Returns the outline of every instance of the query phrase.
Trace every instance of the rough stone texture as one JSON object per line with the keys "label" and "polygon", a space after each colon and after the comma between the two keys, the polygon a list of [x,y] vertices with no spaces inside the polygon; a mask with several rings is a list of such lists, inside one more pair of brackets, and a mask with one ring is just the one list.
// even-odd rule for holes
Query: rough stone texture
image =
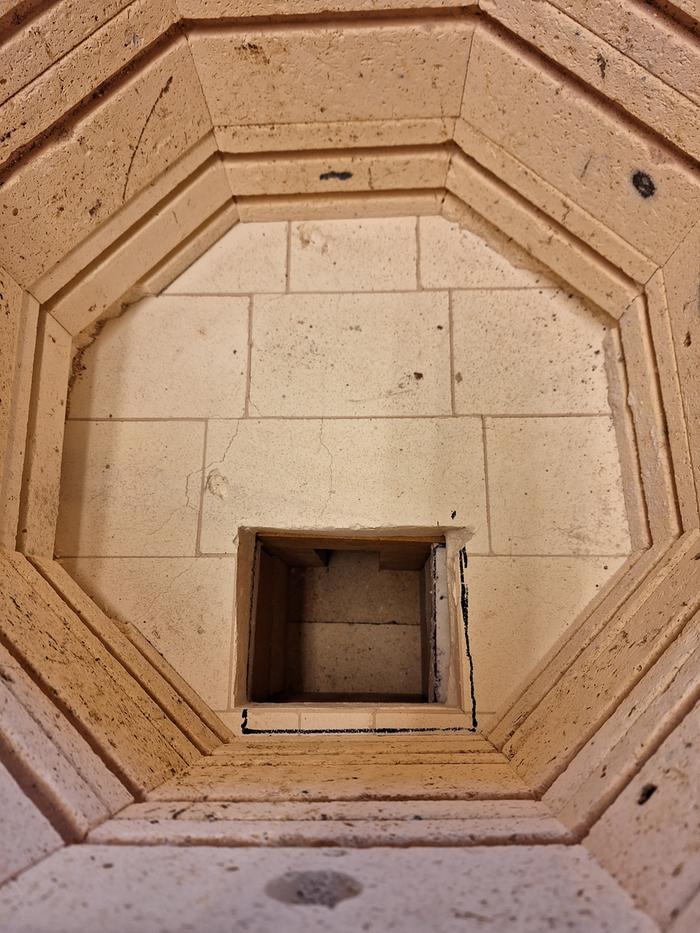
{"label": "rough stone texture", "polygon": [[[700,181],[676,156],[636,130],[624,125],[603,107],[580,94],[577,87],[533,57],[481,27],[475,31],[462,114],[464,118],[582,206],[650,258],[661,264],[668,259],[675,246],[700,216]],[[642,197],[631,180],[637,171],[647,172],[655,187],[653,196]]]}
{"label": "rough stone texture", "polygon": [[696,891],[700,864],[700,759],[697,748],[700,731],[700,709],[696,706],[666,740],[591,831],[585,841],[586,846],[606,869],[632,894],[637,904],[664,927],[679,913]]}
{"label": "rough stone texture", "polygon": [[204,100],[199,91],[193,64],[183,38],[152,62],[146,70],[135,75],[102,101],[65,134],[54,138],[5,180],[0,208],[0,238],[6,267],[22,285],[29,285],[103,222],[113,212],[142,189],[204,135],[211,127]]}
{"label": "rough stone texture", "polygon": [[[19,555],[11,560],[2,556],[2,639],[46,690],[50,691],[62,711],[99,752],[131,790],[144,790],[155,785],[166,776],[175,773],[196,757],[196,751],[82,623],[60,600],[46,583],[42,589],[39,574]],[[28,579],[18,572],[15,566],[21,566]],[[38,596],[39,590],[53,605]]]}
{"label": "rough stone texture", "polygon": [[[634,909],[629,898],[580,846],[494,847],[433,852],[423,849],[388,852],[380,848],[362,851],[278,849],[223,851],[217,848],[80,846],[54,856],[5,889],[0,898],[0,918],[7,933],[74,933],[75,929],[100,929],[106,933],[181,932],[205,927],[212,933],[225,933],[233,925],[305,933],[309,931],[351,931],[365,923],[386,929],[400,911],[403,929],[415,931],[436,927],[448,933],[476,929],[489,923],[506,933],[562,926],[579,933],[654,933],[656,926],[646,915]],[[291,871],[319,873],[340,872],[362,888],[360,894],[333,907],[281,904],[265,891],[270,882]],[[425,884],[407,884],[407,878],[422,878]],[[86,891],[85,877],[94,879]]]}
{"label": "rough stone texture", "polygon": [[322,24],[293,29],[190,30],[189,40],[215,126],[247,124],[292,123],[325,122],[456,116],[459,110],[472,32],[471,21],[425,19],[414,25],[372,24],[338,26]]}
{"label": "rough stone texture", "polygon": [[39,861],[63,845],[63,841],[48,821],[26,795],[0,761],[0,831],[4,842],[0,850],[0,884]]}

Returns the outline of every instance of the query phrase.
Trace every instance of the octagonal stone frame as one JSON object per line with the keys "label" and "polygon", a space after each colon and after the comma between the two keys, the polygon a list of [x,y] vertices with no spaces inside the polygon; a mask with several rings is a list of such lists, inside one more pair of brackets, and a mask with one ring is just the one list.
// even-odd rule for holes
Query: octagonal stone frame
{"label": "octagonal stone frame", "polygon": [[[545,659],[526,689],[504,707],[491,737],[515,757],[520,746],[527,747],[524,725],[545,698],[567,653],[572,663],[625,602],[664,567],[685,559],[695,547],[698,526],[697,481],[689,437],[697,441],[698,427],[690,348],[697,324],[686,296],[697,226],[661,268],[462,119],[447,118],[416,126],[414,135],[391,147],[376,126],[364,140],[336,138],[336,143],[359,147],[317,151],[318,138],[300,140],[291,154],[277,139],[266,153],[261,141],[240,143],[219,126],[202,138],[25,290],[10,281],[10,300],[22,304],[21,327],[15,336],[20,347],[10,419],[10,443],[4,469],[5,502],[1,544],[26,554],[71,604],[53,560],[64,416],[74,348],[97,333],[101,322],[144,295],[157,294],[237,221],[435,214],[466,225],[481,217],[550,268],[552,272],[619,322],[619,332],[611,330],[613,404],[634,553]],[[497,3],[483,3],[496,22],[518,34],[517,22]],[[523,760],[522,768],[536,783],[543,767]],[[560,771],[577,749],[568,749],[555,765]],[[500,42],[502,34],[490,21],[485,28]]]}

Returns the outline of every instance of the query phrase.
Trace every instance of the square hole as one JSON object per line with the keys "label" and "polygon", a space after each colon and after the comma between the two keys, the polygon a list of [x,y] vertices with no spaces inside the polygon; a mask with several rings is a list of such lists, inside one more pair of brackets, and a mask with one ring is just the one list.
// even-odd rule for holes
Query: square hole
{"label": "square hole", "polygon": [[251,605],[246,699],[255,703],[415,703],[442,702],[444,672],[450,635],[446,595],[445,539],[440,535],[395,537],[366,536],[336,537],[298,534],[262,533],[256,534],[252,568]]}

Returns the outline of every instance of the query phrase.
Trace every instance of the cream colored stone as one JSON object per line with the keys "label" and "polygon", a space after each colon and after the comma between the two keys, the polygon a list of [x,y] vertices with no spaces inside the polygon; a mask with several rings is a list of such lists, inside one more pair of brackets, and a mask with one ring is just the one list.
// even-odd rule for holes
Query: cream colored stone
{"label": "cream colored stone", "polygon": [[538,264],[524,255],[520,257],[522,265],[515,265],[472,231],[438,217],[427,217],[419,220],[420,264],[420,280],[423,288],[525,288],[546,287],[553,284],[538,271]]}
{"label": "cream colored stone", "polygon": [[643,486],[650,532],[653,540],[677,537],[680,532],[680,525],[667,428],[659,385],[656,377],[656,364],[649,326],[646,304],[640,297],[628,308],[620,321],[620,333],[628,381],[628,404],[632,412],[639,455],[640,471]]}
{"label": "cream colored stone", "polygon": [[631,546],[636,549],[647,548],[652,544],[646,504],[641,479],[639,452],[632,414],[629,404],[629,382],[623,352],[619,328],[610,328],[604,337],[605,364],[608,386],[608,398],[613,418],[620,464],[622,482]]}
{"label": "cream colored stone", "polygon": [[[283,27],[190,30],[189,41],[215,125],[312,122],[322,118],[323,122],[380,120],[456,116],[459,110],[473,26],[466,19],[424,19],[414,24],[373,23],[334,25],[319,23],[290,30]],[[286,79],[281,83],[275,76],[282,72]]]}
{"label": "cream colored stone", "polygon": [[[413,624],[354,624],[343,622],[288,622],[287,627],[287,665],[286,672],[287,688],[294,694],[387,694],[420,695],[422,689],[421,628]],[[333,718],[335,711],[328,710],[328,722]],[[302,713],[301,727],[304,728],[304,713]]]}
{"label": "cream colored stone", "polygon": [[576,297],[559,290],[518,289],[503,291],[496,289],[454,292],[452,298],[455,409],[457,413],[530,414],[603,414],[609,411],[603,349],[603,339],[610,324],[599,313]]}
{"label": "cream colored stone", "polygon": [[[537,712],[509,749],[514,764],[531,786],[542,788],[548,786],[638,682],[646,668],[654,663],[698,607],[700,588],[700,562],[695,560],[698,550],[698,533],[692,532],[682,538],[666,564],[665,572],[647,599],[642,601],[636,593],[619,611],[576,660],[575,664],[543,700]],[[547,729],[537,729],[537,720],[547,722]]]}
{"label": "cream colored stone", "polygon": [[195,174],[216,151],[213,134],[209,133],[192,146],[147,185],[105,219],[103,223],[75,246],[61,254],[61,258],[54,264],[31,285],[32,292],[41,303],[47,302],[105,251],[109,249],[130,230],[142,224],[158,205],[191,176]]}
{"label": "cream colored stone", "polygon": [[[291,709],[281,706],[274,708],[258,707],[252,706],[247,709],[245,717],[245,731],[264,732],[284,730],[286,732],[299,732],[299,711],[297,707]],[[243,716],[239,713],[238,718],[239,729],[242,728]]]}
{"label": "cream colored stone", "polygon": [[663,404],[664,415],[668,426],[668,440],[670,448],[675,488],[678,499],[678,506],[684,529],[700,524],[700,515],[693,476],[692,461],[676,357],[663,273],[659,271],[647,283],[645,292],[648,305],[648,316]]}
{"label": "cream colored stone", "polygon": [[239,153],[250,152],[256,153],[275,151],[289,152],[308,149],[357,148],[388,146],[401,146],[436,145],[451,141],[454,127],[454,117],[431,117],[423,119],[362,121],[293,123],[277,123],[250,125],[216,126],[214,132],[221,152]]}
{"label": "cream colored stone", "polygon": [[291,291],[327,292],[332,291],[394,291],[416,289],[416,220],[412,218],[340,220],[292,223],[289,281]]}
{"label": "cream colored stone", "polygon": [[196,543],[205,426],[200,422],[98,421],[94,422],[68,422],[66,426],[56,552],[62,556],[139,556],[154,555],[182,556],[193,555]]}
{"label": "cream colored stone", "polygon": [[73,286],[63,290],[47,306],[55,317],[71,334],[77,334],[89,326],[114,304],[139,279],[148,272],[230,199],[230,191],[221,165],[216,161],[206,166],[171,198],[157,209],[115,248],[90,268]]}
{"label": "cream colored stone", "polygon": [[452,730],[461,732],[460,738],[469,736],[466,730],[472,728],[471,716],[460,709],[452,709],[446,708],[441,705],[404,707],[400,708],[398,704],[394,707],[388,707],[378,708],[375,717],[375,726],[377,730],[386,729],[391,730],[398,729],[409,734],[415,729],[416,735],[421,735],[426,731],[433,731],[438,733],[442,730]]}
{"label": "cream colored stone", "polygon": [[248,359],[248,300],[243,298],[161,296],[142,300],[129,308],[122,316],[106,323],[98,338],[81,356],[79,373],[71,389],[69,414],[71,418],[210,418],[240,416],[244,413]]}
{"label": "cream colored stone", "polygon": [[[680,53],[679,72],[695,71],[696,83],[700,81],[700,62],[690,43],[679,41],[678,30],[664,28],[659,18],[647,25],[645,45],[651,40],[655,47],[664,43],[665,54],[641,54],[637,42],[630,33],[630,21],[636,24],[645,16],[629,16],[624,6],[609,2],[583,3],[579,0],[565,0],[561,3],[503,0],[483,0],[481,8],[512,32],[538,47],[551,60],[556,61],[579,78],[696,158],[700,153],[700,117],[697,105],[700,101],[696,86],[681,94],[653,74],[664,70],[666,79],[676,86],[680,83],[674,73],[676,69],[668,67],[666,56]],[[612,34],[617,48],[604,41]],[[573,14],[573,19],[565,15],[556,5]],[[595,28],[593,32],[581,24],[587,22]],[[601,33],[599,24],[601,19],[605,25]],[[661,59],[666,68],[658,68]]]}
{"label": "cream colored stone", "polygon": [[47,746],[54,750],[59,760],[79,777],[88,789],[85,800],[80,802],[81,809],[94,807],[95,798],[102,803],[104,812],[111,816],[132,802],[134,798],[63,713],[32,679],[17,660],[3,648],[0,652],[0,667],[4,684],[16,700],[29,714],[41,733],[41,747],[38,754],[48,760]]}
{"label": "cream colored stone", "polygon": [[423,190],[408,192],[360,192],[338,193],[329,195],[313,194],[267,197],[245,197],[236,199],[241,220],[253,222],[283,220],[316,220],[427,215],[439,214],[444,192]]}
{"label": "cream colored stone", "polygon": [[[52,7],[42,11],[27,29],[21,29],[5,39],[0,57],[0,68],[5,79],[0,96],[0,101],[4,102],[46,69],[59,57],[96,32],[105,21],[127,6],[130,0],[102,0],[89,11],[82,8],[79,2],[70,2],[61,8]],[[12,0],[5,0],[0,6],[0,17],[16,4]]]}
{"label": "cream colored stone", "polygon": [[[176,0],[176,6],[182,18],[211,19],[227,18],[234,15],[242,17],[253,16],[267,16],[284,17],[318,12],[317,0],[256,0]],[[330,13],[349,13],[387,9],[407,10],[418,9],[448,8],[458,6],[461,11],[476,8],[477,4],[471,0],[460,2],[453,0],[325,0],[324,9]],[[678,0],[679,7],[689,0]]]}
{"label": "cream colored stone", "polygon": [[28,424],[17,540],[19,545],[25,553],[49,556],[53,554],[58,514],[58,499],[68,383],[71,355],[71,341],[68,332],[49,314],[41,313],[37,335],[37,354],[34,360],[34,371]]}
{"label": "cream colored stone", "polygon": [[253,300],[250,411],[254,415],[295,416],[437,415],[450,413],[448,299],[446,293],[422,294],[379,294],[255,296]]}
{"label": "cream colored stone", "polygon": [[226,708],[228,702],[235,561],[225,558],[80,558],[62,561],[65,568],[105,611],[119,620],[134,624],[202,698],[214,709]]}
{"label": "cream colored stone", "polygon": [[582,416],[573,418],[487,418],[485,422],[492,542],[497,554],[626,554],[630,548],[614,431],[611,418]]}
{"label": "cream colored stone", "polygon": [[25,560],[24,570],[31,582],[25,580],[7,558],[2,557],[1,620],[3,639],[43,689],[54,697],[79,730],[132,793],[141,793],[181,769],[196,757],[196,751],[172,725],[133,679],[45,583],[41,594],[54,605],[50,606],[37,594],[41,579]]}
{"label": "cream colored stone", "polygon": [[[5,651],[0,647],[0,664],[4,670],[0,687],[0,727],[4,749],[4,758],[13,768],[14,775],[26,792],[31,793],[33,800],[38,801],[46,813],[50,813],[54,826],[58,827],[66,839],[76,842],[81,840],[91,828],[109,817],[109,810],[77,772],[67,758],[49,741],[41,728],[14,696],[4,678],[12,676],[4,663]],[[12,842],[5,836],[8,847]]]}
{"label": "cream colored stone", "polygon": [[670,733],[694,702],[700,668],[700,649],[698,645],[700,618],[696,615],[639,682],[609,719],[605,722],[548,790],[544,799],[553,812],[572,830],[582,833],[599,818],[605,819],[604,811],[617,797],[666,736]]}
{"label": "cream colored stone", "polygon": [[141,283],[149,294],[158,294],[165,289],[196,261],[239,221],[237,208],[233,201],[225,204],[193,232],[144,277]]}
{"label": "cream colored stone", "polygon": [[374,709],[368,709],[336,708],[332,709],[312,706],[300,708],[299,717],[299,723],[300,731],[320,731],[333,729],[362,730],[372,729],[374,725]]}
{"label": "cream colored stone", "polygon": [[61,257],[103,223],[106,217],[136,194],[207,133],[211,125],[184,37],[153,61],[146,70],[132,76],[63,137],[55,137],[28,162],[19,167],[4,184],[0,218],[0,242],[7,269],[22,284],[28,284],[50,269]]}
{"label": "cream colored stone", "polygon": [[284,292],[286,280],[287,224],[282,223],[246,223],[236,225],[170,285],[164,292],[169,295],[184,294],[230,294],[252,292]]}
{"label": "cream colored stone", "polygon": [[608,264],[601,261],[590,249],[579,243],[538,211],[531,208],[500,182],[458,154],[454,156],[447,176],[447,188],[473,210],[486,217],[506,235],[513,238],[526,252],[548,266],[554,273],[615,318],[619,318],[627,306],[640,292],[640,288]]}
{"label": "cream colored stone", "polygon": [[240,525],[285,528],[400,528],[468,525],[473,531],[472,549],[485,550],[486,534],[481,428],[479,419],[297,420],[214,421],[209,426],[206,459],[208,476],[215,468],[228,482],[231,494],[224,499],[205,490],[201,545],[203,552],[231,553]]}
{"label": "cream colored stone", "polygon": [[[462,115],[471,123],[654,261],[664,262],[684,234],[700,217],[700,181],[673,152],[634,128],[625,126],[594,100],[583,96],[578,88],[536,58],[480,27],[474,35]],[[632,182],[636,172],[647,173],[654,186],[653,196],[643,197]]]}
{"label": "cream colored stone", "polygon": [[0,546],[14,550],[16,541],[25,450],[38,316],[38,307],[36,301],[20,289],[8,274],[0,270],[0,374]]}
{"label": "cream colored stone", "polygon": [[[16,35],[11,50],[6,50],[0,60],[0,71],[13,75],[13,84],[34,72],[35,78],[6,101],[0,110],[0,162],[3,162],[59,120],[97,87],[128,64],[172,25],[175,19],[172,3],[168,0],[136,0],[127,5],[122,2],[110,4],[113,10],[128,6],[123,11],[112,17],[99,29],[79,44],[44,71],[41,62],[42,55],[54,59],[54,54],[47,55],[54,32],[58,32],[58,40],[62,45],[67,37],[60,36],[60,32],[83,27],[98,20],[98,15],[88,18],[77,3],[69,3],[68,7],[44,16],[29,29]],[[26,39],[29,35],[38,46],[43,46],[39,56],[28,54]]]}
{"label": "cream colored stone", "polygon": [[248,157],[228,157],[225,162],[231,188],[235,196],[287,195],[301,193],[387,190],[438,189],[444,187],[450,153],[446,147],[418,147],[411,149],[393,151],[389,148],[375,152],[364,150],[347,150],[339,154],[303,154]]}
{"label": "cream colored stone", "polygon": [[455,124],[455,141],[463,152],[496,176],[502,181],[587,244],[637,282],[645,282],[655,270],[657,265],[568,197],[562,194],[553,186],[461,117]]}
{"label": "cream colored stone", "polygon": [[[145,656],[115,621],[107,617],[98,606],[87,594],[87,586],[84,591],[57,561],[39,560],[34,559],[33,563],[65,601],[133,676],[137,678],[144,689],[202,753],[210,753],[220,742],[218,736],[210,730],[197,713],[162,674],[159,665],[151,662],[152,652]],[[75,562],[70,562],[74,577]]]}
{"label": "cream colored stone", "polygon": [[469,559],[468,578],[470,603],[469,629],[474,668],[478,716],[498,709],[511,691],[527,681],[534,665],[566,631],[572,620],[581,613],[605,582],[623,563],[623,558],[515,557],[475,556]]}
{"label": "cream colored stone", "polygon": [[61,847],[64,843],[60,836],[45,817],[26,795],[2,763],[0,763],[0,792],[2,799],[2,807],[0,811],[0,830],[5,841],[0,850],[0,885]]}
{"label": "cream colored stone", "polygon": [[700,800],[697,795],[700,784],[700,761],[696,748],[700,722],[697,705],[666,740],[593,828],[585,841],[586,846],[606,869],[631,893],[639,906],[650,914],[662,927],[666,926],[695,893],[700,865]]}
{"label": "cream colored stone", "polygon": [[[697,891],[682,909],[677,914],[674,909],[674,919],[669,928],[670,933],[694,933],[700,925],[700,891]],[[696,0],[679,0],[678,6],[688,6]],[[695,11],[700,19],[700,11],[696,7]]]}
{"label": "cream colored stone", "polygon": [[[306,933],[311,929],[341,931],[368,925],[388,929],[400,911],[404,930],[440,929],[449,933],[482,926],[509,933],[522,929],[541,930],[555,923],[576,933],[655,933],[656,926],[582,847],[555,845],[433,849],[412,847],[388,852],[380,847],[350,851],[334,847],[258,849],[252,848],[125,846],[71,846],[33,869],[0,894],[0,917],[7,918],[7,933],[48,933],[47,916],[54,933],[101,929],[106,933],[142,933],[150,928],[219,930],[233,927]],[[361,888],[359,896],[344,900],[333,908],[285,903],[269,895],[270,885],[287,875],[292,883],[330,882],[336,872]]]}

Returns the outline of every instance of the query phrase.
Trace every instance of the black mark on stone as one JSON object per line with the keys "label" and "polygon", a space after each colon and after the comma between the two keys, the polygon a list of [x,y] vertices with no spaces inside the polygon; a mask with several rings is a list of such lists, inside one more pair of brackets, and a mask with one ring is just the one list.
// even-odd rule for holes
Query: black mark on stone
{"label": "black mark on stone", "polygon": [[349,171],[330,171],[319,174],[320,180],[339,180],[344,181],[349,179],[352,177],[353,173]]}
{"label": "black mark on stone", "polygon": [[606,74],[607,65],[607,61],[602,54],[598,51],[596,58],[597,63],[599,68],[602,80],[605,80]]}
{"label": "black mark on stone", "polygon": [[658,789],[656,785],[650,783],[643,786],[638,797],[637,802],[640,805],[644,805],[653,795]]}
{"label": "black mark on stone", "polygon": [[689,331],[687,331],[684,339],[683,343],[685,347],[690,347],[692,343],[692,339],[691,335]]}
{"label": "black mark on stone", "polygon": [[329,870],[308,871],[291,871],[268,882],[264,891],[271,897],[286,904],[321,906],[331,909],[344,900],[361,894],[362,886],[357,880],[346,874]]}
{"label": "black mark on stone", "polygon": [[654,195],[656,191],[656,186],[653,180],[647,173],[640,171],[636,171],[632,176],[632,183],[641,196],[646,199]]}
{"label": "black mark on stone", "polygon": [[417,382],[424,378],[424,374],[421,372],[414,372],[413,375]]}
{"label": "black mark on stone", "polygon": [[476,730],[478,725],[476,711],[476,702],[474,676],[474,666],[470,643],[468,624],[468,591],[465,576],[465,572],[468,561],[466,547],[462,547],[459,552],[460,596],[460,604],[463,622],[466,647],[466,652],[469,669],[469,678],[471,707],[472,729]]}
{"label": "black mark on stone", "polygon": [[457,511],[455,510],[454,509],[451,513],[451,517],[453,520],[455,519],[457,515]]}

